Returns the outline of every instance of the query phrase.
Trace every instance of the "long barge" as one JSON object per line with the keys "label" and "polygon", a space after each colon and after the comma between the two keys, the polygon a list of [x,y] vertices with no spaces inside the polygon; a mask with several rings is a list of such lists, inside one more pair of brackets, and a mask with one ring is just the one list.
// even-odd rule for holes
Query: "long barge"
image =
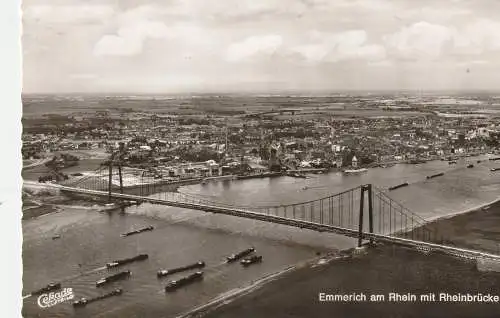
{"label": "long barge", "polygon": [[439,173],[425,177],[428,179],[436,178],[437,177],[442,176],[445,174],[443,172]]}
{"label": "long barge", "polygon": [[276,177],[284,175],[280,172],[265,172],[267,173],[256,174],[242,175],[236,176],[237,180],[241,180],[259,178]]}
{"label": "long barge", "polygon": [[31,291],[31,295],[38,295],[49,292],[55,290],[61,289],[61,284],[59,283],[55,283],[51,282],[46,286],[32,292]]}
{"label": "long barge", "polygon": [[167,284],[165,288],[165,292],[171,292],[176,290],[181,287],[185,286],[192,283],[203,279],[203,272],[199,271],[185,277],[178,279],[180,280],[175,280],[171,281]]}
{"label": "long barge", "polygon": [[287,176],[297,178],[306,178],[308,177],[304,174],[300,173],[288,173]]}
{"label": "long barge", "polygon": [[107,269],[108,268],[112,268],[127,264],[132,262],[139,261],[143,260],[148,259],[148,254],[139,254],[137,256],[120,260],[115,260],[111,262],[106,264]]}
{"label": "long barge", "polygon": [[389,191],[395,190],[400,188],[408,186],[409,184],[408,182],[404,182],[404,183],[394,186],[388,188]]}
{"label": "long barge", "polygon": [[93,302],[122,294],[123,290],[119,288],[108,293],[92,298],[88,299],[86,298],[82,298],[79,300],[74,302],[73,305],[75,307],[83,307],[92,302]]}
{"label": "long barge", "polygon": [[205,267],[205,262],[201,261],[192,264],[176,268],[169,269],[165,270],[159,270],[157,273],[157,277],[159,278],[176,273],[186,271],[188,270],[201,268]]}
{"label": "long barge", "polygon": [[121,234],[122,237],[126,237],[132,235],[141,233],[147,231],[151,231],[155,228],[152,226],[148,226],[143,228],[131,231]]}
{"label": "long barge", "polygon": [[113,282],[127,278],[131,276],[131,271],[129,270],[125,271],[123,271],[107,277],[105,277],[96,282],[96,287],[100,287]]}
{"label": "long barge", "polygon": [[253,248],[249,248],[240,252],[227,257],[226,258],[226,263],[231,263],[236,261],[244,257],[249,255],[255,251],[255,249]]}
{"label": "long barge", "polygon": [[249,266],[253,264],[262,262],[262,256],[258,256],[256,255],[249,257],[242,260],[241,260],[240,264],[244,266],[245,267]]}

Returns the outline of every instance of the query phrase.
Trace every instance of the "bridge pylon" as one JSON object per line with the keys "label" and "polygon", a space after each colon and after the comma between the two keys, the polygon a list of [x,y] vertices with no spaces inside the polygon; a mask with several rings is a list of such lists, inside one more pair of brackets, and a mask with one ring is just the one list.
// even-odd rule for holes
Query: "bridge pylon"
{"label": "bridge pylon", "polygon": [[112,197],[112,190],[113,182],[112,184],[113,170],[113,166],[116,166],[118,169],[119,185],[120,193],[123,194],[123,187],[122,166],[121,161],[120,159],[116,160],[114,154],[113,154],[110,160],[109,160],[104,164],[108,166],[108,201],[111,201]]}
{"label": "bridge pylon", "polygon": [[[360,201],[358,231],[358,247],[362,246],[363,237],[363,233],[365,202],[365,194],[367,195],[368,201],[368,210],[369,232],[370,234],[374,233],[374,229],[373,206],[373,195],[372,184],[367,184],[360,187],[361,194],[360,195]],[[373,239],[370,239],[370,243],[373,243]]]}

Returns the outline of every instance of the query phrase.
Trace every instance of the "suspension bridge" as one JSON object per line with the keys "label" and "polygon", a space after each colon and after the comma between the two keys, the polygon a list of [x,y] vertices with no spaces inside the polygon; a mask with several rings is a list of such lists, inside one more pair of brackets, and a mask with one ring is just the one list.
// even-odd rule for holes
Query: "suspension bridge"
{"label": "suspension bridge", "polygon": [[167,188],[178,182],[197,182],[203,178],[196,178],[175,182],[150,171],[138,169],[124,168],[120,165],[116,165],[117,169],[113,169],[114,163],[111,161],[92,172],[77,178],[71,178],[58,184],[47,184],[46,187],[53,187],[70,194],[104,198],[111,202],[116,201],[134,201],[138,203],[144,202],[251,219],[321,232],[335,233],[357,239],[358,247],[370,242],[383,242],[411,247],[427,253],[443,253],[467,259],[487,259],[500,260],[500,256],[482,251],[456,247],[425,220],[388,196],[385,190],[370,184],[362,185],[342,192],[303,202],[288,202],[279,204],[246,206],[231,202],[224,202],[190,194],[168,191]]}

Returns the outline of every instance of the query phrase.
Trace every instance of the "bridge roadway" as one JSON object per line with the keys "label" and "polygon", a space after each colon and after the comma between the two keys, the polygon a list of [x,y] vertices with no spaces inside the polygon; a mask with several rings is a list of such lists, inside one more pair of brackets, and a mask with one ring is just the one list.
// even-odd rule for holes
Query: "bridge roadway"
{"label": "bridge roadway", "polygon": [[[135,195],[116,193],[111,192],[111,198],[120,199],[164,205],[202,211],[222,214],[269,222],[279,224],[307,229],[316,231],[333,233],[355,238],[359,237],[359,231],[342,227],[295,219],[291,219],[279,216],[266,214],[242,209],[222,207],[196,203],[183,202],[163,199],[159,199]],[[414,248],[420,251],[446,254],[461,258],[470,259],[488,259],[496,262],[500,262],[500,255],[493,254],[477,250],[473,250],[414,240],[392,236],[385,234],[369,233],[363,232],[362,236],[364,240],[372,240],[376,242],[382,242]],[[92,190],[64,186],[52,184],[47,186],[59,189],[64,192],[76,193],[108,197],[109,193],[104,191]]]}

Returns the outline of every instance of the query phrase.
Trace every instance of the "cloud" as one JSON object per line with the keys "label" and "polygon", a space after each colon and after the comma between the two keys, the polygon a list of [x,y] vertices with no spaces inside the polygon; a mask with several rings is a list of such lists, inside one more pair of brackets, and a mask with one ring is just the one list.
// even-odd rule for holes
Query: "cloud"
{"label": "cloud", "polygon": [[350,30],[348,31],[330,34],[317,31],[311,32],[310,37],[315,43],[296,46],[292,50],[304,57],[306,61],[314,63],[321,62],[337,62],[345,60],[349,60],[358,59],[371,61],[385,58],[385,48],[377,44],[367,44],[367,35],[365,30]]}
{"label": "cloud", "polygon": [[395,33],[382,37],[385,44],[397,58],[406,59],[438,58],[441,54],[445,45],[450,41],[452,41],[454,36],[454,31],[448,27],[436,24],[433,24],[423,21],[401,29]]}
{"label": "cloud", "polygon": [[94,48],[94,55],[99,56],[131,56],[140,54],[142,52],[144,41],[149,38],[158,39],[166,36],[168,32],[168,28],[163,23],[155,21],[139,21],[134,24],[126,25],[119,29],[116,35],[104,35],[96,44]]}
{"label": "cloud", "polygon": [[500,50],[500,22],[483,19],[463,25],[459,28],[452,25],[448,26],[421,21],[403,28],[392,34],[387,35],[382,38],[392,57],[406,60],[447,58],[452,55],[477,55],[493,51]]}
{"label": "cloud", "polygon": [[143,53],[144,43],[148,40],[155,40],[170,41],[169,43],[178,48],[182,46],[209,46],[212,44],[211,39],[204,30],[199,27],[193,25],[177,24],[167,26],[164,22],[157,21],[138,20],[133,23],[126,23],[118,29],[117,34],[105,35],[95,44],[94,51],[94,55],[99,56],[131,56]]}
{"label": "cloud", "polygon": [[484,19],[482,19],[475,22],[468,24],[464,29],[462,33],[458,33],[455,38],[455,46],[460,49],[464,49],[467,53],[479,54],[485,51],[493,51],[500,50],[500,22]]}
{"label": "cloud", "polygon": [[422,4],[418,3],[418,7],[405,10],[397,13],[397,18],[404,20],[411,21],[417,21],[421,20],[432,21],[439,21],[439,23],[447,22],[454,19],[467,17],[473,13],[470,9],[459,7],[454,7],[449,5],[443,5],[439,3],[435,3],[431,6],[422,6]]}
{"label": "cloud", "polygon": [[92,80],[98,78],[99,76],[95,74],[85,73],[77,73],[75,74],[70,74],[70,79],[79,80]]}
{"label": "cloud", "polygon": [[[479,1],[467,1],[440,3],[429,0],[337,0],[147,0],[24,0],[23,46],[25,63],[24,75],[31,88],[38,86],[43,87],[71,89],[71,85],[88,89],[113,86],[134,89],[138,86],[130,83],[129,78],[140,78],[139,82],[158,87],[175,87],[175,81],[162,77],[167,73],[174,78],[181,76],[186,86],[192,83],[203,88],[210,83],[223,89],[227,83],[239,82],[291,84],[298,77],[307,77],[308,85],[357,85],[361,77],[378,86],[380,74],[396,73],[409,78],[423,76],[418,70],[425,69],[435,71],[453,69],[460,65],[474,66],[475,75],[484,72],[483,84],[494,85],[492,81],[485,78],[500,66],[500,20],[494,14],[500,10],[500,2],[484,4]],[[96,74],[97,79],[85,74]],[[203,84],[197,77],[207,80]],[[362,76],[363,72],[374,77]],[[346,81],[352,75],[352,82]]]}
{"label": "cloud", "polygon": [[389,11],[395,9],[394,1],[380,0],[338,0],[334,1],[324,0],[315,0],[322,3],[334,9],[339,8],[350,8],[358,10],[377,11]]}
{"label": "cloud", "polygon": [[296,15],[304,12],[308,7],[303,0],[287,0],[285,4],[282,0],[240,0],[236,1],[232,0],[174,0],[168,10],[168,14],[186,17],[190,19],[219,21],[228,20],[237,21],[238,19],[243,20],[250,18],[260,18],[266,15],[281,15],[285,14]]}
{"label": "cloud", "polygon": [[369,62],[368,64],[369,66],[380,67],[388,67],[393,65],[394,64],[387,60],[380,60],[382,61]]}
{"label": "cloud", "polygon": [[95,56],[132,56],[137,55],[141,53],[143,48],[143,38],[129,38],[123,37],[116,35],[104,35],[96,44],[93,52]]}
{"label": "cloud", "polygon": [[82,4],[76,5],[35,5],[26,7],[23,12],[24,21],[31,22],[36,21],[45,23],[56,24],[70,24],[86,22],[95,22],[105,20],[110,18],[115,14],[112,6],[108,5],[86,5]]}
{"label": "cloud", "polygon": [[276,53],[281,46],[283,42],[282,36],[277,35],[263,35],[259,36],[253,36],[249,37],[242,41],[234,43],[229,46],[226,51],[226,59],[230,62],[235,62],[244,61],[256,56],[270,56]]}

